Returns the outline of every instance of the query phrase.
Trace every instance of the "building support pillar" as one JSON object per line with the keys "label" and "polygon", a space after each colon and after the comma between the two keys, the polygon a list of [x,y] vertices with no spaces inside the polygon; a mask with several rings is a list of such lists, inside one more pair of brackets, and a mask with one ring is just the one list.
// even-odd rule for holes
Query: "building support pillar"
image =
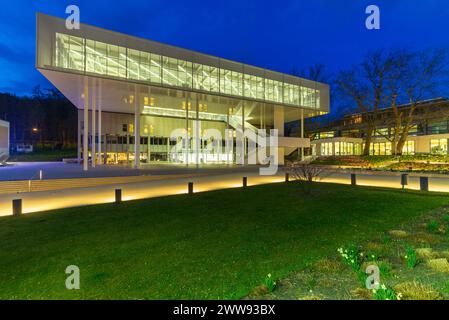
{"label": "building support pillar", "polygon": [[88,117],[89,109],[88,111],[89,105],[88,107],[89,101],[89,88],[88,77],[84,77],[84,112],[83,133],[83,170],[88,172],[88,133],[89,124],[88,121]]}
{"label": "building support pillar", "polygon": [[194,133],[194,140],[193,140],[195,147],[194,146],[196,160],[195,160],[197,170],[199,167],[199,158],[200,148],[202,148],[202,143],[200,135],[201,135],[201,127],[199,119],[199,107],[198,94],[196,94],[196,104],[195,102],[196,108],[196,116],[194,128],[193,127]]}
{"label": "building support pillar", "polygon": [[[305,110],[301,109],[301,124],[300,122],[301,128],[301,136],[299,137],[304,138],[304,111]],[[299,149],[301,149],[301,161],[304,161],[304,149],[303,147]]]}
{"label": "building support pillar", "polygon": [[97,80],[93,79],[92,101],[92,124],[91,143],[91,147],[92,157],[91,155],[92,167],[95,168],[96,166],[96,112],[97,98],[96,85],[96,81]]}
{"label": "building support pillar", "polygon": [[242,132],[242,156],[241,161],[242,159],[242,165],[244,166],[247,161],[246,160],[247,150],[246,146],[245,129],[245,103],[246,102],[242,101],[241,109],[242,115],[242,120],[241,118],[242,124],[241,122],[242,128],[241,126]]}
{"label": "building support pillar", "polygon": [[189,165],[189,157],[190,145],[189,126],[189,104],[190,102],[189,97],[186,96],[185,98],[186,104],[186,125],[185,130],[184,147],[183,145],[185,156],[184,154],[185,160],[185,166],[188,167]]}
{"label": "building support pillar", "polygon": [[138,94],[138,90],[137,86],[135,86],[134,95],[134,113],[135,117],[134,122],[134,129],[135,139],[134,148],[135,146],[134,155],[135,153],[134,160],[134,168],[137,169],[140,167],[140,100]]}
{"label": "building support pillar", "polygon": [[102,102],[101,104],[102,98],[102,82],[100,79],[99,82],[98,103],[98,165],[102,165],[103,164],[102,145]]}
{"label": "building support pillar", "polygon": [[81,133],[81,121],[80,112],[77,108],[77,163],[80,164],[81,162],[81,152],[82,148]]}
{"label": "building support pillar", "polygon": [[[285,121],[284,114],[284,108],[280,106],[275,106],[274,109],[274,128],[278,130],[278,137],[283,137],[284,135],[284,125]],[[277,147],[278,159],[278,165],[284,165],[284,148],[279,146]]]}

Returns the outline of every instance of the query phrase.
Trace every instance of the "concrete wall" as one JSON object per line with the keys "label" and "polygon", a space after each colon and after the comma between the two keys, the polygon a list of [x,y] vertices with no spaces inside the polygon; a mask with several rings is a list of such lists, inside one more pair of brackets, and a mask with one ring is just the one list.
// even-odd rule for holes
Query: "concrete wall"
{"label": "concrete wall", "polygon": [[9,136],[9,123],[5,121],[0,120],[0,154],[5,154],[9,155],[9,141],[10,137]]}

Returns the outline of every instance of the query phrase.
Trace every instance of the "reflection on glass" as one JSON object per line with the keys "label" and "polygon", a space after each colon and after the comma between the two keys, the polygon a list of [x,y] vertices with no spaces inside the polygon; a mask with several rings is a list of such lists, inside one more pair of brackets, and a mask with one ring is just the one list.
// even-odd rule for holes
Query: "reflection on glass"
{"label": "reflection on glass", "polygon": [[224,69],[202,64],[194,63],[179,59],[159,55],[92,40],[59,33],[56,33],[56,40],[54,66],[62,68],[120,78],[124,78],[142,81],[155,84],[213,92],[235,96],[318,109],[320,108],[320,91],[315,89]]}

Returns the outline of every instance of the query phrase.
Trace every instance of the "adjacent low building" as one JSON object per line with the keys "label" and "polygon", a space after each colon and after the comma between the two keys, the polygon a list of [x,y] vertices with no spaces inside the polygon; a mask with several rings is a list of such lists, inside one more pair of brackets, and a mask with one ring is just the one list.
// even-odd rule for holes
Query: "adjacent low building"
{"label": "adjacent low building", "polygon": [[0,121],[0,163],[2,160],[2,158],[7,157],[9,156],[10,144],[10,137],[9,122],[1,120]]}
{"label": "adjacent low building", "polygon": [[[306,128],[308,135],[312,140],[311,145],[311,154],[317,156],[339,156],[358,155],[362,154],[366,135],[366,117],[370,114],[363,114],[359,113],[345,116],[339,120],[327,123],[318,117],[307,121]],[[448,154],[449,124],[449,99],[438,98],[419,102],[414,110],[412,125],[406,142],[403,148],[403,154]],[[375,122],[376,128],[370,146],[370,155],[392,155],[392,138],[395,119],[392,109],[384,109],[378,112]],[[407,115],[412,105],[407,104],[397,107],[402,112]]]}
{"label": "adjacent low building", "polygon": [[[135,167],[155,161],[161,161],[169,163],[198,164],[236,163],[237,154],[211,151],[210,145],[224,144],[225,135],[231,131],[234,139],[236,129],[255,132],[260,129],[270,133],[270,129],[277,129],[279,137],[279,164],[283,163],[284,157],[296,150],[310,147],[310,140],[299,134],[295,137],[284,136],[284,123],[302,120],[329,112],[329,85],[212,56],[82,24],[79,30],[68,30],[63,19],[37,14],[37,51],[36,68],[48,79],[78,108],[78,158],[83,160],[85,171],[88,166],[88,158],[92,159],[92,164],[133,163]],[[181,135],[188,135],[181,150],[174,148],[179,142],[170,138],[175,130]],[[196,143],[191,139],[195,130],[201,141]]]}

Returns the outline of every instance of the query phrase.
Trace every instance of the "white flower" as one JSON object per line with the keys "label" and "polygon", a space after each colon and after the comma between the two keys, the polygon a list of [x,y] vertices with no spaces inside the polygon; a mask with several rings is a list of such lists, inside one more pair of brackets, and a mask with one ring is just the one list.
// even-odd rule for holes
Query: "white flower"
{"label": "white flower", "polygon": [[271,273],[267,275],[270,279],[271,277]]}

